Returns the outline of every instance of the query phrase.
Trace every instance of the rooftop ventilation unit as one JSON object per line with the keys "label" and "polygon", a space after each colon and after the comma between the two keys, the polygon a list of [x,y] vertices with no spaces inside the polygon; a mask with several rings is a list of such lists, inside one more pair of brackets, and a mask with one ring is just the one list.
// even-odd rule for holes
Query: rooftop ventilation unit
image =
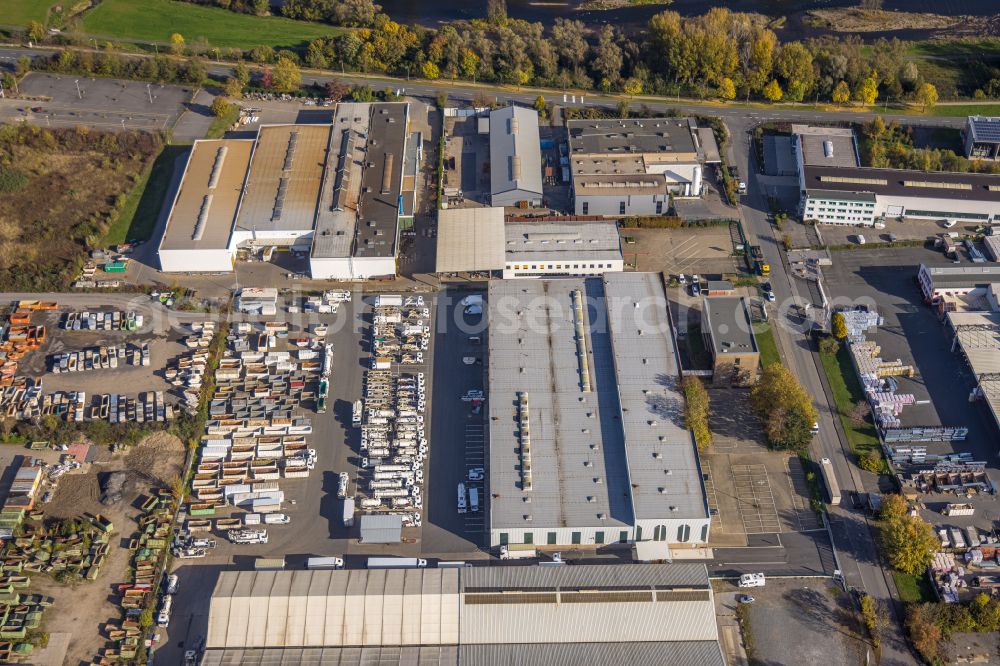
{"label": "rooftop ventilation unit", "polygon": [[213,198],[213,194],[209,194],[204,197],[192,236],[192,241],[200,241],[203,235]]}
{"label": "rooftop ventilation unit", "polygon": [[228,147],[222,146],[217,151],[209,181],[208,188],[213,189],[216,187],[220,178],[223,165],[228,151]]}

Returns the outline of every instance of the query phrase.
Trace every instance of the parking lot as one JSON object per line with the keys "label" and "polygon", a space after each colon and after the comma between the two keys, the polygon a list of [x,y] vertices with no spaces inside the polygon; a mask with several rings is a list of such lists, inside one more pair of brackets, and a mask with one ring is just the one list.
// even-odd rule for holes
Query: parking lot
{"label": "parking lot", "polygon": [[623,229],[621,234],[635,241],[623,244],[623,252],[626,263],[633,263],[636,271],[663,272],[668,275],[684,274],[688,275],[697,274],[714,278],[723,275],[731,275],[739,272],[742,262],[733,256],[734,237],[728,225],[715,225],[706,227],[689,227],[678,229]]}
{"label": "parking lot", "polygon": [[713,434],[713,443],[709,452],[700,453],[709,503],[712,514],[712,544],[724,547],[746,545],[763,535],[794,532],[806,532],[823,528],[809,502],[809,490],[800,460],[791,453],[767,450],[759,420],[750,405],[748,392],[740,389],[710,389],[710,424]]}
{"label": "parking lot", "polygon": [[48,98],[43,101],[0,100],[0,120],[9,121],[18,119],[44,126],[69,126],[84,125],[105,129],[127,128],[164,131],[172,127],[184,110],[184,106],[192,97],[194,89],[175,85],[149,84],[143,82],[34,73],[29,73],[19,85],[21,94],[33,97]]}
{"label": "parking lot", "polygon": [[[445,154],[444,189],[450,205],[488,205],[490,192],[490,173],[489,134],[478,132],[478,118],[474,116],[451,116],[446,118],[445,129]],[[462,197],[455,196],[458,191],[462,192]]]}
{"label": "parking lot", "polygon": [[819,225],[818,228],[825,245],[842,245],[857,244],[859,235],[863,235],[867,243],[887,242],[894,239],[902,241],[923,240],[950,232],[963,236],[967,234],[974,234],[978,225],[974,224],[957,224],[946,229],[938,220],[908,218],[902,221],[891,219],[885,220],[885,229],[840,225]]}
{"label": "parking lot", "polygon": [[716,614],[725,620],[735,614],[739,596],[745,594],[752,596],[753,602],[749,606],[749,618],[754,641],[756,664],[828,664],[832,666],[852,666],[865,663],[865,644],[859,638],[860,629],[848,595],[827,579],[783,578],[767,577],[765,587],[739,589],[731,582],[715,584]]}

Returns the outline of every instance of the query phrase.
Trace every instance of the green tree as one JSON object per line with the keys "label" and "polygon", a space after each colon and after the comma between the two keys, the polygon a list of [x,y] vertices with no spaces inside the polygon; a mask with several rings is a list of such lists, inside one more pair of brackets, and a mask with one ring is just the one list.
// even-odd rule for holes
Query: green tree
{"label": "green tree", "polygon": [[938,93],[936,88],[933,84],[925,82],[917,88],[915,95],[915,100],[920,104],[923,111],[933,108],[937,103],[938,99]]}
{"label": "green tree", "polygon": [[548,106],[544,96],[540,95],[536,97],[533,105],[534,109],[538,112],[539,116],[544,119],[548,117]]}
{"label": "green tree", "polygon": [[970,613],[977,624],[978,631],[983,632],[997,632],[1000,628],[1000,600],[992,598],[984,593],[981,593],[973,599],[969,606]]}
{"label": "green tree", "polygon": [[832,334],[837,340],[843,340],[847,338],[848,334],[848,330],[845,316],[840,312],[833,313],[831,326]]}
{"label": "green tree", "polygon": [[874,104],[878,96],[878,79],[877,72],[873,71],[871,74],[860,82],[854,93],[854,98],[864,105],[869,106]]}
{"label": "green tree", "polygon": [[175,55],[183,55],[185,48],[185,38],[179,33],[173,33],[170,38],[170,51]]}
{"label": "green tree", "polygon": [[272,85],[275,91],[282,93],[288,93],[296,91],[300,87],[302,79],[299,66],[290,59],[282,57],[278,61],[274,67],[272,75]]}
{"label": "green tree", "polygon": [[233,70],[233,78],[235,78],[240,85],[241,91],[249,84],[251,77],[250,68],[244,63],[239,61]]}
{"label": "green tree", "polygon": [[642,93],[643,89],[643,84],[641,80],[635,77],[630,77],[623,83],[623,92],[630,97],[633,97]]}
{"label": "green tree", "polygon": [[228,77],[223,87],[224,94],[228,97],[237,98],[242,96],[243,88],[235,77]]}
{"label": "green tree", "polygon": [[191,84],[200,85],[207,78],[207,70],[201,59],[197,58],[191,58],[186,64],[184,70],[184,81]]}
{"label": "green tree", "polygon": [[213,114],[217,117],[223,117],[229,113],[232,106],[224,96],[219,95],[214,98],[210,108]]}
{"label": "green tree", "polygon": [[889,562],[893,568],[911,575],[921,575],[931,563],[935,552],[939,549],[940,545],[930,525],[918,516],[909,516],[907,502],[898,494],[883,495],[880,526],[881,540]]}
{"label": "green tree", "polygon": [[885,623],[885,615],[877,600],[871,596],[866,594],[861,597],[860,605],[862,618],[867,629],[873,645],[877,650],[879,648],[882,629]]}
{"label": "green tree", "polygon": [[725,77],[720,83],[718,89],[718,94],[721,99],[728,100],[733,100],[736,95],[736,86],[731,78]]}
{"label": "green tree", "polygon": [[320,39],[316,39],[309,43],[305,57],[305,62],[308,67],[316,69],[326,69],[329,63],[325,53],[324,42]]}
{"label": "green tree", "polygon": [[772,79],[762,91],[763,96],[769,101],[773,102],[777,102],[781,100],[783,96],[783,92],[780,85],[777,80]]}
{"label": "green tree", "polygon": [[617,117],[623,119],[628,118],[630,114],[630,105],[628,101],[624,100],[620,100],[616,105]]}
{"label": "green tree", "polygon": [[46,34],[45,27],[40,23],[36,21],[30,21],[27,26],[27,32],[29,39],[33,42],[40,42],[45,38]]}
{"label": "green tree", "polygon": [[703,384],[697,377],[689,376],[682,381],[682,388],[685,399],[685,423],[694,435],[698,449],[703,451],[708,449],[712,442],[712,433],[709,425],[710,403],[710,398]]}
{"label": "green tree", "polygon": [[434,80],[439,78],[440,74],[440,70],[437,64],[429,60],[424,62],[421,68],[421,71],[424,78]]}
{"label": "green tree", "polygon": [[858,458],[858,466],[864,470],[876,474],[882,473],[885,469],[882,457],[878,450],[873,448],[866,452]]}
{"label": "green tree", "polygon": [[817,420],[818,415],[809,395],[790,371],[781,363],[775,363],[765,367],[751,393],[752,403],[762,418],[766,435],[772,448],[802,451],[807,449],[812,437],[811,431],[813,423]]}
{"label": "green tree", "polygon": [[834,103],[841,104],[847,103],[850,99],[850,90],[848,84],[841,79],[832,92],[831,98]]}

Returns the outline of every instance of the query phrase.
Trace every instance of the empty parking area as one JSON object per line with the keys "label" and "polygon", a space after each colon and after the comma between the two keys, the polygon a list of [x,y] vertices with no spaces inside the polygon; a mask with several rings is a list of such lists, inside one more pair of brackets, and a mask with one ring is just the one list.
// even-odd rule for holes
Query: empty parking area
{"label": "empty parking area", "polygon": [[636,271],[661,271],[669,275],[683,274],[688,275],[697,274],[710,277],[732,274],[738,271],[737,258],[733,256],[733,232],[727,223],[704,227],[688,227],[676,229],[623,229],[621,234],[635,242],[628,241],[622,246],[626,262],[635,264]]}
{"label": "empty parking area", "polygon": [[743,526],[746,534],[780,533],[781,528],[766,468],[760,464],[752,465],[734,465],[731,469]]}
{"label": "empty parking area", "polygon": [[786,468],[788,481],[791,492],[792,507],[790,513],[790,518],[793,523],[792,528],[796,531],[808,531],[823,528],[818,516],[810,504],[810,491],[803,466],[798,458],[790,457],[786,461]]}
{"label": "empty parking area", "polygon": [[20,93],[43,100],[29,102],[14,100],[0,105],[0,119],[7,120],[21,118],[28,122],[48,126],[69,126],[84,125],[107,129],[124,128],[154,130],[167,130],[174,125],[194,91],[186,87],[143,82],[30,73],[20,84]]}

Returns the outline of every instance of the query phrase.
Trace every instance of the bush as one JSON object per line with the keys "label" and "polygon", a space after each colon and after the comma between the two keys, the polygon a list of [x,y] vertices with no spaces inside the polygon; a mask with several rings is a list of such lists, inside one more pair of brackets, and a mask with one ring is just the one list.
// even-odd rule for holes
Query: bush
{"label": "bush", "polygon": [[703,384],[697,377],[690,376],[683,379],[682,386],[685,398],[685,415],[687,427],[693,431],[698,450],[705,450],[711,445],[712,435],[709,425],[709,396]]}
{"label": "bush", "polygon": [[26,187],[29,178],[22,171],[8,167],[2,167],[0,170],[0,193],[14,193]]}
{"label": "bush", "polygon": [[880,474],[885,471],[885,465],[882,457],[880,453],[877,449],[872,449],[859,457],[858,464],[860,468],[871,473]]}
{"label": "bush", "polygon": [[840,348],[840,344],[834,337],[822,337],[819,342],[819,351],[824,354],[834,355],[838,353]]}

